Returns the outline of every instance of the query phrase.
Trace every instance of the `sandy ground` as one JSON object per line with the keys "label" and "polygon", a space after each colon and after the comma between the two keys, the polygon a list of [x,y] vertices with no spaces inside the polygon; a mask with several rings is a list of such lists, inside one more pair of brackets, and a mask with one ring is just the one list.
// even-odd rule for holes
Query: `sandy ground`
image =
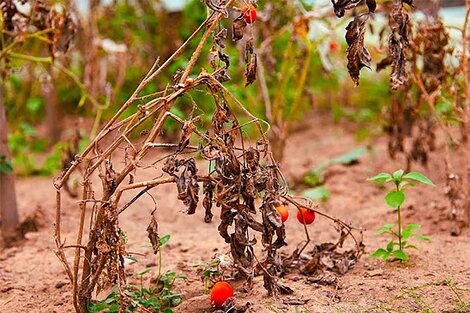
{"label": "sandy ground", "polygon": [[[338,277],[333,285],[325,286],[308,283],[308,277],[294,272],[281,280],[295,290],[294,294],[289,296],[268,297],[262,285],[262,277],[256,277],[253,290],[247,294],[236,288],[236,300],[238,304],[252,303],[252,312],[470,312],[470,238],[468,230],[456,237],[450,235],[456,224],[449,219],[450,211],[444,196],[445,181],[442,158],[436,153],[427,168],[416,167],[437,183],[437,188],[421,186],[409,193],[404,210],[404,221],[423,224],[423,233],[432,237],[430,243],[418,243],[421,250],[411,253],[411,260],[406,265],[371,260],[368,253],[386,244],[389,238],[374,236],[374,232],[384,224],[394,222],[394,214],[388,210],[383,202],[383,191],[365,180],[378,172],[395,170],[401,166],[399,161],[390,160],[386,152],[386,138],[374,139],[372,151],[361,158],[359,164],[352,166],[334,166],[329,169],[326,185],[331,191],[331,199],[320,206],[323,211],[366,229],[364,236],[367,252],[348,274]],[[43,214],[40,219],[43,225],[39,232],[29,233],[26,241],[18,246],[0,251],[0,313],[31,312],[72,312],[70,285],[60,263],[53,253],[52,228],[55,211],[54,191],[50,178],[27,178],[18,180],[18,197],[22,218],[39,209]],[[164,270],[172,270],[186,275],[188,279],[178,285],[178,290],[184,293],[183,304],[176,308],[176,312],[212,312],[208,295],[203,295],[203,286],[192,264],[210,261],[213,257],[229,251],[217,231],[218,217],[210,224],[203,223],[203,210],[199,209],[195,216],[187,216],[180,213],[182,206],[176,199],[175,186],[165,186],[154,192],[159,205],[158,213],[160,234],[171,234],[171,240],[163,252]],[[365,145],[356,143],[353,129],[332,124],[325,118],[311,117],[305,126],[305,130],[297,132],[288,143],[286,161],[282,165],[288,176],[296,176],[326,160]],[[146,230],[153,205],[151,198],[142,197],[121,219],[121,227],[127,232],[129,240],[128,251],[133,252],[139,261],[127,267],[130,274],[156,263],[156,257],[152,255],[147,244]],[[69,244],[73,241],[79,212],[75,200],[67,198],[63,201],[65,238]],[[312,245],[336,239],[336,232],[329,221],[319,218],[310,227]],[[287,229],[288,251],[292,251],[304,236],[302,227],[293,217],[286,222]],[[403,293],[405,288],[417,287],[450,280],[457,286],[453,290],[447,286],[432,286],[418,289],[412,294]],[[290,298],[308,300],[305,305],[288,305]],[[459,306],[458,297],[468,304]]]}

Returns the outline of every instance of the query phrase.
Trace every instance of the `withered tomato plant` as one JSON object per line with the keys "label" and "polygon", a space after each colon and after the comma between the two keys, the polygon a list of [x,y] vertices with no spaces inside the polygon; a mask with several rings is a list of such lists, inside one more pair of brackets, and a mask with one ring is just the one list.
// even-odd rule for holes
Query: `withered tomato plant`
{"label": "withered tomato plant", "polygon": [[[63,265],[72,284],[73,304],[77,312],[85,312],[92,296],[115,284],[115,290],[124,304],[131,300],[126,292],[126,279],[124,258],[127,254],[125,242],[121,238],[120,218],[143,195],[162,184],[173,184],[186,214],[193,215],[201,202],[205,210],[205,222],[211,222],[215,206],[220,210],[219,233],[230,247],[234,270],[244,279],[244,290],[250,290],[255,275],[262,275],[265,287],[269,294],[294,292],[289,287],[281,284],[278,278],[292,267],[304,265],[312,272],[323,269],[321,264],[306,264],[298,259],[310,241],[305,225],[306,240],[289,256],[281,255],[278,250],[287,245],[285,227],[276,208],[279,203],[286,203],[298,209],[306,207],[319,216],[332,220],[341,235],[337,243],[329,243],[315,248],[311,253],[317,253],[339,261],[330,269],[345,274],[363,253],[362,239],[354,236],[352,226],[319,211],[311,201],[289,195],[286,183],[271,150],[267,135],[269,124],[251,114],[245,107],[222,83],[229,81],[230,57],[224,51],[228,32],[220,22],[233,8],[237,1],[229,0],[223,3],[207,0],[204,2],[210,10],[207,18],[181,46],[164,62],[156,61],[130,97],[100,131],[80,155],[76,155],[55,183],[57,200],[55,230],[56,253]],[[62,190],[73,173],[80,173],[82,190],[78,207],[80,211],[75,242],[69,245],[62,237]],[[200,39],[187,65],[162,92],[142,95],[144,88],[156,79],[196,38]],[[197,92],[206,94],[214,109],[208,125],[203,124],[196,102],[183,119],[172,113],[171,109],[179,104],[179,99]],[[251,39],[245,42],[247,84],[256,78],[256,55]],[[161,243],[156,216],[157,204],[149,219],[147,230],[154,254],[159,252]],[[162,128],[169,119],[180,125],[179,139],[177,143],[164,142],[161,136]],[[239,40],[245,35],[253,37],[242,14],[232,22],[232,39]],[[206,45],[211,37],[210,62],[212,70],[201,69],[197,75],[190,76]],[[347,237],[352,237],[353,247],[343,252],[336,251],[336,247],[342,247]],[[259,240],[264,252],[264,258],[260,260],[254,252]],[[255,141],[246,137],[246,130],[251,130],[257,134]],[[143,131],[138,128],[150,121],[150,128]],[[68,248],[74,252],[73,262],[69,262]],[[136,309],[146,311],[139,304],[135,303]]]}

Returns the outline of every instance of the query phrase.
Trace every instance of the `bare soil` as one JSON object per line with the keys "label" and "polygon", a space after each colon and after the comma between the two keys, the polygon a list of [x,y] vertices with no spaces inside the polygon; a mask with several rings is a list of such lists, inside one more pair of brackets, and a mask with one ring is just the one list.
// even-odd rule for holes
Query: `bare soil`
{"label": "bare soil", "polygon": [[[325,186],[331,190],[330,200],[319,207],[326,213],[365,228],[364,237],[367,253],[345,276],[336,275],[336,281],[329,285],[308,283],[308,277],[295,272],[280,280],[296,291],[291,296],[268,297],[260,277],[256,277],[253,289],[248,293],[241,292],[241,282],[234,282],[237,304],[252,303],[252,312],[470,312],[470,233],[465,230],[457,236],[450,235],[458,231],[457,223],[451,220],[450,210],[444,195],[445,182],[442,146],[431,158],[427,168],[417,167],[435,182],[438,188],[420,186],[409,193],[404,210],[404,221],[423,224],[423,233],[432,237],[430,243],[418,243],[420,250],[411,252],[411,260],[405,264],[372,260],[368,253],[387,244],[388,238],[374,235],[374,231],[386,224],[395,222],[395,216],[383,202],[384,192],[365,179],[381,171],[392,171],[402,166],[402,162],[388,158],[385,138],[375,138],[370,142],[371,152],[361,157],[359,164],[351,166],[333,166],[327,170]],[[28,239],[15,247],[2,250],[0,254],[0,313],[31,312],[72,312],[71,288],[61,264],[54,254],[53,229],[55,210],[55,192],[50,178],[20,178],[17,183],[18,199],[22,218],[34,214],[42,226],[39,231],[26,234]],[[181,213],[182,206],[176,198],[176,187],[163,186],[154,192],[157,201],[160,234],[171,234],[171,241],[163,250],[164,269],[187,275],[188,279],[178,285],[178,291],[184,292],[183,303],[174,310],[180,312],[212,312],[208,295],[203,294],[203,285],[192,264],[207,262],[229,250],[217,232],[218,218],[208,225],[203,222],[203,210],[199,209],[195,216],[187,216]],[[354,127],[332,124],[327,117],[309,117],[303,126],[289,141],[286,148],[286,157],[282,167],[289,177],[297,177],[317,164],[367,144],[355,142]],[[149,250],[146,230],[154,201],[148,197],[143,197],[128,210],[120,221],[129,238],[128,250],[140,261],[128,266],[128,273],[132,274],[148,266],[155,267],[157,260]],[[337,233],[328,220],[318,218],[309,228],[312,239],[311,248],[318,243],[336,240]],[[65,239],[72,244],[79,214],[75,199],[67,198],[63,202]],[[291,218],[286,222],[288,246],[286,250],[291,251],[304,239],[303,227],[295,220],[295,212],[291,207]],[[292,305],[292,300],[309,300],[303,305]],[[404,288],[419,287],[415,292],[406,293]],[[438,284],[451,280],[453,288]]]}

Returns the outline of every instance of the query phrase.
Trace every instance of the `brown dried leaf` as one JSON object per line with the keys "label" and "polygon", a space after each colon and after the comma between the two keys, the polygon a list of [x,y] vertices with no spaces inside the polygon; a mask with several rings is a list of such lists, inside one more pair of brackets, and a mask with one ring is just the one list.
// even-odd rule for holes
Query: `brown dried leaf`
{"label": "brown dried leaf", "polygon": [[247,65],[247,67],[245,73],[246,80],[245,87],[251,84],[256,80],[257,68],[257,55],[255,54],[254,53],[251,57],[250,61]]}
{"label": "brown dried leaf", "polygon": [[151,214],[151,218],[148,228],[147,226],[148,238],[149,238],[152,245],[153,250],[154,254],[157,254],[159,250],[160,246],[160,238],[158,234],[158,224],[155,215],[155,209]]}
{"label": "brown dried leaf", "polygon": [[199,190],[199,186],[197,178],[197,168],[194,159],[179,160],[174,157],[167,158],[167,160],[162,170],[175,178],[176,183],[178,191],[178,199],[183,201],[183,202],[188,208],[185,214],[194,214],[196,210],[198,201],[199,199],[198,194]]}
{"label": "brown dried leaf", "polygon": [[244,18],[243,19],[243,15],[241,15],[234,20],[232,24],[232,35],[233,41],[237,41],[243,38],[244,32],[244,30],[247,25],[247,24]]}
{"label": "brown dried leaf", "polygon": [[351,9],[359,5],[363,0],[331,0],[334,8],[334,11],[337,17],[343,17],[345,13],[346,10]]}
{"label": "brown dried leaf", "polygon": [[350,22],[346,29],[347,31],[346,36],[346,40],[348,44],[347,55],[348,63],[347,67],[351,77],[355,84],[358,85],[359,83],[360,70],[364,67],[370,68],[370,64],[371,58],[370,54],[367,49],[364,45],[364,38],[365,34],[366,24],[369,18],[369,14],[361,14],[363,15],[356,16],[354,20]]}
{"label": "brown dried leaf", "polygon": [[389,39],[389,54],[392,59],[392,71],[390,80],[392,89],[398,89],[406,83],[408,79],[408,75],[406,66],[407,62],[405,54],[405,50],[409,47],[408,33],[409,29],[409,17],[403,6],[402,1],[394,1],[390,19],[391,33]]}

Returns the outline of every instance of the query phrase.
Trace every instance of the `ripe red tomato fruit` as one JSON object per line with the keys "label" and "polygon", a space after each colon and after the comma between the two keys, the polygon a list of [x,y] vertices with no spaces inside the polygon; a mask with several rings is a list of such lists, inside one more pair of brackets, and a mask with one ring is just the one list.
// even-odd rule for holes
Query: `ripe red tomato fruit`
{"label": "ripe red tomato fruit", "polygon": [[230,284],[224,281],[219,281],[212,287],[210,296],[211,302],[216,308],[221,308],[224,303],[228,298],[232,297],[234,293],[233,289]]}
{"label": "ripe red tomato fruit", "polygon": [[253,5],[249,4],[251,5],[247,5],[241,9],[241,12],[246,22],[247,23],[249,24],[254,23],[257,17],[257,13],[256,9]]}
{"label": "ripe red tomato fruit", "polygon": [[287,208],[283,205],[280,205],[276,207],[277,212],[280,214],[281,220],[283,223],[288,219],[289,213]]}
{"label": "ripe red tomato fruit", "polygon": [[[305,207],[302,207],[297,213],[297,218],[300,223],[304,224],[304,220],[305,220],[305,224],[308,225],[314,222],[315,218],[315,212]],[[303,214],[303,219],[302,217]]]}

